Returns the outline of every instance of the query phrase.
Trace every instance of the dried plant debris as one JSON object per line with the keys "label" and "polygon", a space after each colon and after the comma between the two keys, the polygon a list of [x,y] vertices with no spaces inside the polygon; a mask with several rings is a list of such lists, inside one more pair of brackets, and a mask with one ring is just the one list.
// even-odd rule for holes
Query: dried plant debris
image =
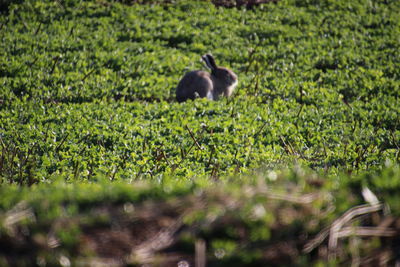
{"label": "dried plant debris", "polygon": [[[323,178],[312,178],[307,173],[297,182],[289,182],[290,176],[279,174],[272,184],[268,175],[250,178],[240,185],[214,181],[209,186],[168,193],[160,199],[154,198],[155,191],[164,188],[154,184],[153,193],[144,184],[132,185],[131,189],[110,183],[103,188],[95,184],[83,187],[59,184],[58,187],[65,197],[58,196],[60,203],[48,203],[33,188],[31,202],[21,202],[0,215],[3,230],[0,239],[0,260],[14,266],[39,260],[48,263],[95,264],[102,262],[112,266],[141,265],[146,264],[168,266],[184,265],[189,266],[227,265],[240,266],[249,262],[255,265],[290,265],[298,262],[313,263],[320,261],[343,265],[356,264],[370,266],[395,263],[398,257],[400,230],[400,218],[391,212],[388,205],[381,202],[355,205],[363,201],[361,191],[358,196],[346,189],[337,190],[328,189],[326,183],[313,183]],[[338,211],[337,203],[352,205],[346,210]],[[99,194],[89,201],[86,191],[95,191]],[[39,186],[39,192],[47,192],[51,187]],[[369,194],[373,194],[379,200],[378,196],[369,188]],[[47,211],[54,215],[46,218]],[[109,195],[114,197],[112,201],[107,200]],[[71,193],[81,196],[76,198]]]}

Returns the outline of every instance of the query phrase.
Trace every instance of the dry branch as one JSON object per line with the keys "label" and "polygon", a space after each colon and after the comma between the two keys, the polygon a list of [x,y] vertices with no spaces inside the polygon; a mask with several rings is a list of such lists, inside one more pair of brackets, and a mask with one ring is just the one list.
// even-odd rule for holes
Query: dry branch
{"label": "dry branch", "polygon": [[190,135],[197,147],[201,150],[202,150],[202,147],[201,147],[196,139],[193,134],[189,127],[187,125],[185,126]]}
{"label": "dry branch", "polygon": [[308,253],[317,247],[329,236],[329,240],[328,245],[330,251],[334,251],[337,247],[338,239],[343,237],[347,237],[352,235],[365,236],[392,236],[396,234],[396,230],[380,227],[343,227],[348,223],[357,217],[364,215],[373,213],[379,211],[383,209],[383,204],[379,203],[374,205],[362,205],[354,207],[349,210],[336,220],[332,224],[331,226],[323,230],[314,238],[305,245],[302,252]]}
{"label": "dry branch", "polygon": [[338,233],[338,238],[353,236],[370,236],[387,237],[391,237],[397,235],[397,231],[393,229],[389,228],[379,227],[345,227],[339,232]]}
{"label": "dry branch", "polygon": [[339,237],[339,233],[343,226],[354,218],[358,216],[370,213],[376,212],[383,209],[383,204],[376,204],[374,205],[363,205],[354,207],[349,210],[332,224],[330,231],[329,243],[328,244],[329,250],[333,250],[336,249],[337,245],[337,241]]}

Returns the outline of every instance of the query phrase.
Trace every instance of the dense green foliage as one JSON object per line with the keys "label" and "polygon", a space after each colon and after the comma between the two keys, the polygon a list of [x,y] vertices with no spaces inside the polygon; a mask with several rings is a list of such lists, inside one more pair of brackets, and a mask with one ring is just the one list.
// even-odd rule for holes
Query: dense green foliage
{"label": "dense green foliage", "polygon": [[[323,1],[304,5],[302,1],[285,1],[252,10],[223,9],[204,2],[185,2],[175,5],[141,5],[127,6],[116,3],[27,1],[20,5],[12,6],[8,16],[1,16],[0,72],[1,96],[1,138],[5,158],[1,176],[10,182],[30,183],[47,180],[55,175],[71,179],[89,179],[100,172],[114,179],[132,179],[169,174],[185,177],[215,174],[230,174],[263,165],[287,164],[293,160],[317,169],[358,171],[381,166],[386,159],[398,161],[399,131],[399,46],[400,23],[397,18],[399,1],[379,2],[366,1],[352,2]],[[198,63],[200,55],[209,51],[215,55],[218,62],[231,68],[239,75],[240,83],[233,99],[216,102],[198,101],[179,104],[174,101],[174,88],[185,71],[203,67]],[[187,125],[200,146],[194,146]]]}
{"label": "dense green foliage", "polygon": [[[193,254],[193,245],[199,237],[207,241],[208,258],[214,264],[243,264],[272,262],[261,250],[298,236],[290,248],[297,253],[295,258],[283,256],[279,259],[306,265],[324,257],[301,254],[301,247],[309,235],[314,235],[351,207],[364,202],[360,194],[363,186],[368,186],[396,215],[400,215],[400,173],[398,165],[400,154],[400,19],[400,1],[284,0],[252,8],[219,8],[206,1],[177,1],[173,4],[125,5],[130,1],[27,1],[1,2],[0,32],[0,250],[10,247],[25,255],[18,264],[62,264],[61,255],[87,257],[80,249],[84,238],[93,238],[93,228],[114,229],[116,222],[111,219],[115,207],[117,226],[124,229],[126,207],[139,205],[137,221],[147,220],[147,216],[140,217],[147,204],[157,205],[176,221],[183,220],[189,236],[176,238],[178,252]],[[200,56],[209,52],[214,55],[218,64],[231,68],[239,76],[239,85],[231,98],[213,102],[202,99],[180,103],[175,102],[175,86],[186,71],[205,68],[200,62]],[[263,187],[272,187],[284,195],[320,194],[328,197],[312,203],[272,202]],[[364,255],[381,244],[374,240],[360,249]],[[42,245],[53,236],[58,241],[55,255],[50,245]],[[352,245],[344,248],[350,250],[338,263],[347,263],[354,251]],[[0,254],[0,266],[10,259]],[[293,168],[293,172],[278,172],[287,167]],[[214,219],[223,226],[215,230]],[[208,209],[197,207],[204,200]],[[171,209],[186,215],[169,213]],[[28,252],[31,245],[38,251]],[[278,220],[289,214],[288,220]],[[225,252],[221,258],[216,251]]]}

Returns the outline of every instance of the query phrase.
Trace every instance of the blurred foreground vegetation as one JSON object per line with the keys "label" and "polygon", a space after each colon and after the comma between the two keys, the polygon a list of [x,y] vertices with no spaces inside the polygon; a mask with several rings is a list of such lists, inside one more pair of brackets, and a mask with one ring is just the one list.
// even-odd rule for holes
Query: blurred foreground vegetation
{"label": "blurred foreground vegetation", "polygon": [[[116,266],[148,264],[170,266],[207,262],[207,266],[320,265],[392,265],[399,262],[400,188],[399,154],[400,39],[400,1],[339,1],[285,0],[258,6],[231,8],[217,7],[207,1],[151,1],[143,5],[127,1],[38,1],[0,2],[0,266],[55,266],[98,265]],[[199,56],[210,51],[222,66],[227,66],[238,74],[240,82],[232,98],[214,102],[199,99],[180,104],[174,100],[175,85],[187,70],[203,69]]]}
{"label": "blurred foreground vegetation", "polygon": [[[193,267],[195,262],[207,262],[207,266],[230,266],[301,265],[318,264],[322,266],[335,265],[390,266],[399,260],[400,207],[398,194],[400,187],[400,167],[389,166],[381,172],[356,176],[340,175],[333,180],[318,176],[313,172],[299,168],[283,171],[267,171],[249,176],[227,178],[222,181],[214,181],[207,178],[180,180],[170,177],[158,182],[145,181],[128,184],[118,181],[111,183],[106,179],[99,178],[96,182],[67,183],[59,179],[52,183],[35,185],[29,188],[6,184],[0,188],[1,199],[0,204],[0,264],[14,266],[55,266],[97,266],[101,263],[112,266],[151,264],[157,266],[176,266],[183,263]],[[373,190],[380,202],[368,204],[362,197],[362,191],[365,186]]]}

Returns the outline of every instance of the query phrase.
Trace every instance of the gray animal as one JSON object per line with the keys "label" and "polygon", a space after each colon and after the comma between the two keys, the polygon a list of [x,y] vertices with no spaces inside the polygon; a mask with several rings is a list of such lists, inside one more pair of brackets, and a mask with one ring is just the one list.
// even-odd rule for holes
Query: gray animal
{"label": "gray animal", "polygon": [[211,73],[199,70],[187,72],[179,83],[176,89],[176,98],[178,102],[183,102],[189,99],[195,99],[197,96],[202,98],[206,97],[211,100],[217,100],[221,94],[229,98],[238,82],[238,78],[234,72],[226,68],[217,66],[212,55],[206,54],[201,57],[211,71]]}

